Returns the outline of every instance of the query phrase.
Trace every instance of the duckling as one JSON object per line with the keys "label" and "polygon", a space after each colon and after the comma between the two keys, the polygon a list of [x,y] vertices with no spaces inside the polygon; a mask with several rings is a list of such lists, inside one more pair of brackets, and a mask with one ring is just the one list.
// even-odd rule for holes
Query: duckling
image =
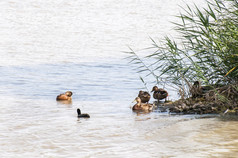
{"label": "duckling", "polygon": [[58,95],[56,99],[57,101],[62,100],[72,100],[72,97],[70,97],[74,94],[70,91],[67,91],[63,94]]}
{"label": "duckling", "polygon": [[81,111],[78,107],[77,111],[78,115],[78,118],[84,117],[85,118],[90,118],[90,115],[88,114],[81,114]]}
{"label": "duckling", "polygon": [[161,88],[159,88],[156,86],[154,86],[151,92],[155,92],[153,94],[153,98],[156,99],[160,100],[165,99],[165,102],[168,95],[168,92],[165,90]]}
{"label": "duckling", "polygon": [[133,106],[132,110],[136,110],[147,111],[151,111],[153,109],[153,105],[148,103],[143,103],[141,102],[141,98],[140,97],[136,97],[134,101],[133,102],[137,101],[135,102],[138,102]]}
{"label": "duckling", "polygon": [[138,96],[139,97],[140,97],[142,103],[148,103],[150,99],[150,97],[151,97],[149,93],[145,91],[141,91],[140,89]]}

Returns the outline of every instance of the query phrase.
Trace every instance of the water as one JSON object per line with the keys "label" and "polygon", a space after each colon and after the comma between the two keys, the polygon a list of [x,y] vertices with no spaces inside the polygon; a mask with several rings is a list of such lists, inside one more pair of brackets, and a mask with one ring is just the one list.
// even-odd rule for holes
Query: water
{"label": "water", "polygon": [[[200,116],[176,116],[156,111],[148,114],[135,113],[131,111],[132,101],[143,86],[132,66],[127,64],[127,61],[122,59],[127,56],[121,51],[128,51],[128,46],[138,50],[149,47],[151,43],[148,37],[159,38],[168,33],[176,35],[170,22],[177,20],[171,15],[178,15],[179,9],[178,4],[183,5],[183,1],[177,0],[166,1],[160,0],[137,1],[133,0],[104,0],[98,1],[94,0],[68,1],[64,0],[58,1],[50,0],[46,1],[28,0],[6,0],[0,2],[0,38],[0,71],[1,75],[0,82],[1,105],[0,112],[0,157],[137,157],[237,157],[238,150],[237,129],[238,122],[228,121],[222,121],[217,118],[196,119]],[[74,91],[72,104],[66,104],[55,101],[56,96],[67,90]],[[91,119],[78,119],[76,111],[77,107],[81,109],[83,113],[90,113]],[[173,99],[177,97],[175,92],[170,91],[170,98]],[[204,5],[203,1],[194,1],[200,5]],[[191,4],[193,1],[184,1]],[[147,86],[151,88],[153,84]]]}

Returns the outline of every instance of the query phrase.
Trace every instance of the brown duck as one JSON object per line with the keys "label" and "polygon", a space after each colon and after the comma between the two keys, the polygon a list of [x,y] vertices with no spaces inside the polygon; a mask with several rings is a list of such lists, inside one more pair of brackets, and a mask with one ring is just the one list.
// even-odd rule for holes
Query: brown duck
{"label": "brown duck", "polygon": [[132,110],[149,111],[151,111],[153,109],[153,105],[148,103],[142,103],[140,97],[136,97],[134,101],[132,102],[138,102],[133,106]]}
{"label": "brown duck", "polygon": [[199,98],[204,96],[207,91],[208,93],[208,91],[213,89],[213,87],[211,86],[201,86],[201,82],[199,81],[195,81],[191,88],[190,89],[190,93],[192,94],[192,98]]}
{"label": "brown duck", "polygon": [[153,98],[156,99],[160,100],[165,99],[165,101],[168,95],[168,92],[165,90],[161,88],[159,88],[156,86],[154,86],[151,92],[155,92],[153,94]]}
{"label": "brown duck", "polygon": [[56,99],[57,101],[64,100],[72,100],[72,97],[70,97],[74,94],[70,91],[67,91],[63,94],[58,95]]}
{"label": "brown duck", "polygon": [[148,103],[151,97],[149,93],[145,91],[139,91],[138,97],[140,97],[142,103]]}

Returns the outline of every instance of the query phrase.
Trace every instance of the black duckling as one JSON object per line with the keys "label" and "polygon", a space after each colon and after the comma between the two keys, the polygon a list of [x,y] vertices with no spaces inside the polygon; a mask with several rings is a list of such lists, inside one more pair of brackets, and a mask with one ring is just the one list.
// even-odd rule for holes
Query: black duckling
{"label": "black duckling", "polygon": [[149,93],[145,91],[139,91],[138,97],[140,97],[142,103],[148,103],[151,97]]}
{"label": "black duckling", "polygon": [[84,117],[85,118],[90,118],[90,115],[88,114],[81,114],[81,111],[78,107],[77,111],[78,115],[78,118]]}
{"label": "black duckling", "polygon": [[134,101],[132,102],[138,102],[133,106],[132,110],[136,110],[147,111],[151,111],[153,109],[153,105],[148,103],[142,103],[140,97],[136,97]]}
{"label": "black duckling", "polygon": [[168,92],[165,90],[161,88],[159,88],[156,86],[154,86],[151,92],[155,92],[153,94],[153,98],[156,99],[160,100],[165,99],[165,102],[168,95]]}
{"label": "black duckling", "polygon": [[72,97],[70,97],[74,94],[70,91],[67,91],[63,94],[58,95],[56,99],[57,101],[62,100],[72,100]]}

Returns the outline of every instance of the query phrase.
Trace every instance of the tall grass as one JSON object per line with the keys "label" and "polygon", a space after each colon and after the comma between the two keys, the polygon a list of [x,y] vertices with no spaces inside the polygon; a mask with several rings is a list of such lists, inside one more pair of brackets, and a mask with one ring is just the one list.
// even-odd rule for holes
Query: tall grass
{"label": "tall grass", "polygon": [[[157,50],[148,55],[143,59],[139,58],[136,52],[130,49],[129,53],[130,62],[137,65],[139,73],[147,72],[144,76],[144,82],[147,77],[153,77],[158,85],[162,81],[166,81],[167,85],[172,85],[185,92],[189,95],[189,89],[194,81],[198,80],[208,85],[216,85],[221,84],[223,85],[238,82],[238,2],[235,0],[214,0],[211,2],[207,2],[207,7],[203,8],[198,8],[196,5],[192,6],[187,5],[183,12],[177,17],[181,20],[180,23],[174,23],[175,27],[175,30],[179,32],[180,37],[175,39],[166,36],[162,41],[158,42],[152,39],[152,47]],[[144,59],[154,61],[147,65],[144,61]]]}

